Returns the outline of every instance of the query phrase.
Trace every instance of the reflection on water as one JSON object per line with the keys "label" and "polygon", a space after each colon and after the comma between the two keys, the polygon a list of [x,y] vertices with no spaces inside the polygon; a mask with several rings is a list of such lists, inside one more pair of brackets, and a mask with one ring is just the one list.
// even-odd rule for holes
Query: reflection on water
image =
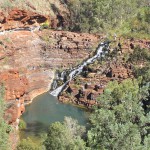
{"label": "reflection on water", "polygon": [[45,93],[41,95],[37,97],[36,97],[30,105],[26,106],[26,110],[24,114],[23,113],[22,118],[27,124],[27,129],[21,131],[21,138],[32,137],[37,137],[41,135],[39,134],[46,132],[50,124],[55,122],[58,121],[63,121],[65,116],[70,116],[73,118],[78,120],[79,124],[84,125],[88,124],[87,123],[87,120],[89,113],[82,109],[71,105],[69,104],[65,104],[59,103],[57,99],[48,93]]}

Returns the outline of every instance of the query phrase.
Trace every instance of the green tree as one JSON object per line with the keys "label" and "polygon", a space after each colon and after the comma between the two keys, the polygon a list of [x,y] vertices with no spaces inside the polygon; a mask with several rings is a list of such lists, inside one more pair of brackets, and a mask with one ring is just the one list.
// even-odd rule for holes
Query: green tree
{"label": "green tree", "polygon": [[[123,24],[127,22],[137,14],[138,16],[139,9],[143,8],[147,5],[147,1],[145,0],[128,0],[124,1],[120,0],[76,0],[69,0],[68,4],[70,11],[70,15],[71,19],[70,26],[71,30],[75,31],[90,32],[95,32],[99,31],[101,32],[105,32],[109,29],[113,30],[118,28],[119,29]],[[146,16],[148,16],[148,11],[146,11]],[[146,24],[143,26],[147,26]]]}
{"label": "green tree", "polygon": [[64,123],[56,122],[50,125],[48,133],[47,138],[44,143],[45,146],[47,150],[67,150],[65,149],[74,150],[84,150],[85,148],[85,144],[81,137],[84,131],[84,128],[82,126],[78,125],[77,121],[72,119],[73,118],[67,118],[66,116]]}
{"label": "green tree", "polygon": [[9,141],[9,137],[10,127],[6,122],[3,117],[4,117],[5,105],[3,97],[4,93],[4,90],[2,86],[0,86],[0,149],[2,150],[6,150],[10,149]]}
{"label": "green tree", "polygon": [[[135,48],[132,54],[130,54],[129,60],[132,64],[132,70],[134,74],[135,78],[137,78],[141,87],[143,88],[141,89],[143,94],[141,96],[143,100],[143,108],[144,108],[145,112],[149,113],[150,111],[150,57],[149,50],[147,49],[142,49],[139,47],[135,47]],[[144,97],[147,96],[147,100],[146,98],[143,99],[143,97]]]}
{"label": "green tree", "polygon": [[128,17],[127,19],[123,21],[123,23],[117,31],[121,33],[123,35],[127,36],[127,37],[144,38],[150,38],[149,34],[150,34],[149,17],[150,19],[150,8],[147,0],[147,2],[142,0],[141,3],[137,1],[136,5],[134,6],[137,6],[135,10],[135,11],[134,15],[129,15],[129,19]]}
{"label": "green tree", "polygon": [[[127,149],[131,150],[146,149],[146,147],[150,146],[148,142],[147,142],[149,139],[148,135],[150,130],[148,126],[150,120],[149,119],[149,114],[146,114],[142,106],[142,99],[143,99],[147,98],[148,92],[144,91],[145,95],[146,94],[143,98],[143,92],[142,88],[139,87],[137,80],[135,80],[127,79],[120,84],[117,82],[110,82],[103,94],[102,94],[98,100],[99,102],[99,107],[95,109],[95,112],[91,115],[90,119],[92,124],[92,128],[88,132],[88,142],[89,146],[93,149],[110,149],[117,150],[118,148],[121,150]],[[149,90],[147,89],[143,88],[146,90]]]}
{"label": "green tree", "polygon": [[120,122],[119,124],[116,120],[116,118],[115,113],[110,110],[103,109],[96,111],[96,115],[94,115],[92,119],[96,120],[96,122],[92,122],[94,126],[88,133],[89,146],[93,149],[112,149],[116,150],[119,149],[123,150],[127,149],[130,150],[142,149],[142,145],[140,144],[141,140],[141,138],[138,126],[130,122],[122,123]]}

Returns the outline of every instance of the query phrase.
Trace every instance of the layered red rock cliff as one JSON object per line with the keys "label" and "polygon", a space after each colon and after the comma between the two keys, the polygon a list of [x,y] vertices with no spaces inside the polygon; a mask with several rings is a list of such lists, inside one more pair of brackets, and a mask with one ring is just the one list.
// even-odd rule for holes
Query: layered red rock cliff
{"label": "layered red rock cliff", "polygon": [[[98,37],[93,35],[85,34],[81,34],[64,31],[54,31],[50,30],[36,31],[31,31],[33,32],[22,30],[24,31],[13,31],[3,32],[0,36],[0,83],[4,85],[5,89],[5,97],[7,108],[5,117],[9,123],[15,123],[20,116],[25,110],[24,106],[26,103],[30,103],[32,99],[36,96],[49,90],[52,80],[54,77],[54,73],[56,69],[65,69],[72,66],[76,65],[84,59],[88,58],[92,51],[92,47],[98,42]],[[1,30],[17,28],[32,27],[35,25],[40,26],[40,23],[44,23],[47,18],[41,15],[35,13],[27,12],[23,10],[12,10],[7,17],[2,15],[0,19],[1,21]]]}
{"label": "layered red rock cliff", "polygon": [[9,11],[7,16],[2,12],[0,12],[0,28],[1,32],[3,30],[8,30],[18,28],[23,28],[33,26],[38,26],[42,23],[46,22],[48,19],[49,18],[42,15],[28,11],[15,9],[10,11]]}
{"label": "layered red rock cliff", "polygon": [[14,29],[23,28],[27,28],[32,27],[30,28],[37,27],[38,27],[44,23],[46,26],[51,28],[56,29],[60,27],[64,27],[68,25],[67,20],[64,20],[68,18],[63,14],[59,13],[55,16],[51,16],[47,15],[46,16],[39,14],[35,12],[30,11],[22,10],[16,8],[9,11],[8,10],[8,15],[7,15],[2,12],[0,12],[0,29],[1,31]]}

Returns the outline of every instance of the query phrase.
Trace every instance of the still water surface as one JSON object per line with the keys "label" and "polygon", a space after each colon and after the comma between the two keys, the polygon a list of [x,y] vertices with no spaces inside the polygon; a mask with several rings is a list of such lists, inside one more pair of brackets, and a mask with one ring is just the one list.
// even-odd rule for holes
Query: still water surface
{"label": "still water surface", "polygon": [[26,110],[24,114],[22,115],[21,119],[22,119],[26,122],[27,126],[27,129],[22,131],[21,132],[21,138],[32,137],[39,137],[41,134],[46,132],[50,124],[55,122],[58,121],[63,121],[65,116],[69,116],[77,120],[79,120],[78,121],[80,125],[85,125],[85,127],[88,123],[87,119],[89,115],[89,112],[88,112],[84,109],[79,108],[69,104],[63,104],[59,102],[58,101],[56,97],[54,97],[48,93],[45,93],[41,95],[36,97],[30,105],[26,106]]}

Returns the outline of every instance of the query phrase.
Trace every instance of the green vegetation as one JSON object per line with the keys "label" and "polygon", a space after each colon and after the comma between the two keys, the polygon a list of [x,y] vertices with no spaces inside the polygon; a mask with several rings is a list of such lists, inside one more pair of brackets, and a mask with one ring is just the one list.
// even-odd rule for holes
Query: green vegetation
{"label": "green vegetation", "polygon": [[85,143],[81,138],[81,137],[84,132],[84,127],[78,125],[77,121],[70,118],[66,117],[64,123],[56,122],[51,125],[50,126],[48,133],[47,138],[44,143],[46,150],[79,150],[85,150]]}
{"label": "green vegetation", "polygon": [[123,34],[128,37],[133,37],[142,38],[146,39],[144,38],[150,38],[150,27],[149,25],[150,21],[149,17],[150,19],[150,8],[149,6],[145,6],[145,7],[140,8],[135,16],[133,17],[125,23],[122,25],[121,29]]}
{"label": "green vegetation", "polygon": [[60,123],[61,122],[56,122],[50,125],[47,135],[41,135],[40,140],[37,144],[37,142],[30,139],[31,138],[23,139],[21,140],[17,147],[17,150],[67,150],[65,149],[72,150],[85,150],[86,146],[85,145],[85,141],[82,139],[85,133],[85,127],[79,125],[77,121],[69,117],[65,117],[64,122]]}
{"label": "green vegetation", "polygon": [[134,65],[138,63],[145,63],[150,61],[150,54],[148,49],[142,49],[138,46],[139,47],[134,48],[134,50],[132,54],[130,54],[130,56],[129,61],[133,63]]}
{"label": "green vegetation", "polygon": [[0,86],[0,149],[3,150],[9,150],[10,146],[9,148],[9,140],[8,142],[9,138],[10,126],[7,124],[3,117],[4,117],[5,104],[3,98],[4,92],[4,88],[3,90],[2,86]]}
{"label": "green vegetation", "polygon": [[26,129],[26,122],[24,120],[20,119],[19,125],[19,129]]}
{"label": "green vegetation", "polygon": [[137,78],[141,78],[142,82],[141,80],[142,84],[146,84],[146,83],[150,82],[150,56],[149,49],[141,49],[140,47],[136,47],[135,49],[134,47],[134,50],[132,54],[130,54],[128,61],[132,63],[133,67],[134,76]]}
{"label": "green vegetation", "polygon": [[120,0],[100,0],[102,1],[94,0],[72,0],[68,2],[68,4],[71,14],[70,30],[74,31],[87,32],[92,32],[97,33],[98,31],[102,33],[109,33],[114,32],[119,33],[125,35],[129,35],[134,34],[135,36],[144,35],[149,37],[150,29],[149,23],[150,21],[150,8],[148,3],[147,0],[128,0],[124,1]]}
{"label": "green vegetation", "polygon": [[[88,132],[88,142],[89,146],[93,149],[112,149],[116,150],[119,148],[120,150],[131,149],[143,149],[147,150],[150,145],[147,144],[150,144],[147,140],[150,140],[150,139],[147,138],[150,138],[148,134],[150,129],[147,124],[149,123],[149,114],[145,113],[144,109],[143,109],[141,104],[142,100],[147,98],[148,94],[148,86],[147,89],[144,87],[140,88],[137,80],[126,79],[128,80],[124,80],[121,84],[119,84],[115,81],[116,82],[110,82],[106,89],[105,90],[104,94],[102,94],[98,100],[100,104],[101,105],[97,108],[95,110],[91,117],[92,128]],[[144,93],[143,91],[144,88]]]}
{"label": "green vegetation", "polygon": [[29,138],[25,139],[23,139],[19,144],[17,147],[17,150],[42,150],[42,145],[41,147],[38,145],[32,142],[33,141]]}
{"label": "green vegetation", "polygon": [[150,60],[149,49],[141,49],[138,47],[136,47],[131,55],[130,54],[129,60],[133,65],[132,69],[134,73],[134,75],[138,80],[140,84],[141,87],[144,86],[143,91],[143,96],[145,96],[147,91],[148,90],[144,89],[147,87],[149,88],[149,96],[148,94],[147,99],[143,99],[143,107],[145,111],[145,112],[149,113],[150,111]]}

